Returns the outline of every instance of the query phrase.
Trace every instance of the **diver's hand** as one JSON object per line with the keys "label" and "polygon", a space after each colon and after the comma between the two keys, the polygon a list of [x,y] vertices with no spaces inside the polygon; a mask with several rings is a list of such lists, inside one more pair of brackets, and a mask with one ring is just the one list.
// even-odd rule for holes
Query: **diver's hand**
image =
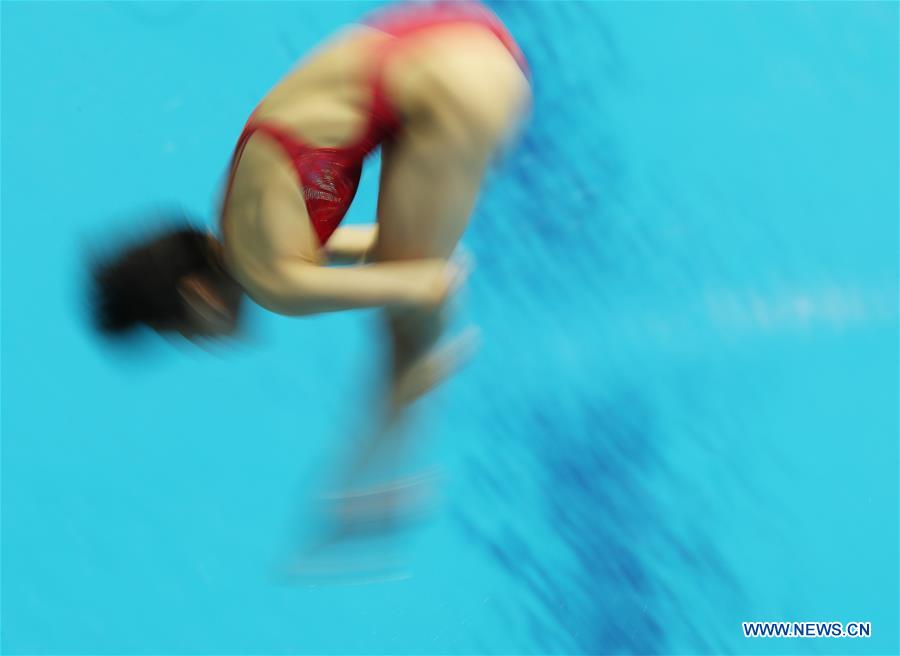
{"label": "diver's hand", "polygon": [[443,306],[454,293],[461,288],[469,274],[470,268],[468,260],[461,258],[449,261],[438,259],[425,261],[414,304],[424,309],[431,309],[435,310]]}

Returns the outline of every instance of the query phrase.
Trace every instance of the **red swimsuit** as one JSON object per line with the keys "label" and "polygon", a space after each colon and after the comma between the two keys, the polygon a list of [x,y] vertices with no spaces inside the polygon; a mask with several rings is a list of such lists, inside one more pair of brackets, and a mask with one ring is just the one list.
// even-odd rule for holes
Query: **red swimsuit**
{"label": "red swimsuit", "polygon": [[497,17],[477,2],[461,1],[445,1],[436,3],[402,5],[382,12],[366,21],[367,25],[395,37],[373,53],[373,105],[370,111],[370,121],[362,137],[354,143],[338,148],[312,147],[305,144],[289,131],[271,123],[256,122],[252,114],[236,144],[223,209],[227,206],[235,170],[243,148],[252,134],[262,132],[277,142],[292,161],[302,188],[309,216],[320,243],[324,245],[343,219],[356,193],[365,157],[400,128],[398,117],[387,98],[383,86],[381,71],[387,58],[405,36],[430,27],[455,23],[471,23],[483,26],[497,36],[527,74],[527,64],[521,51]]}

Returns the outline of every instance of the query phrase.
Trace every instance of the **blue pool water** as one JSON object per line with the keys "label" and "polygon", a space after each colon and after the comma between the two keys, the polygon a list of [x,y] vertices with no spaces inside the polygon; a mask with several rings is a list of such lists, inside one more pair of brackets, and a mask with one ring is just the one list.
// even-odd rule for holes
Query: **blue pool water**
{"label": "blue pool water", "polygon": [[[274,574],[291,545],[303,496],[338,454],[367,399],[376,366],[374,312],[291,320],[255,311],[248,345],[216,355],[151,340],[143,357],[113,352],[88,330],[82,313],[82,245],[151,208],[178,204],[211,221],[230,149],[251,107],[304,51],[372,6],[350,3],[41,4],[2,2],[2,652],[7,653],[898,653],[898,5],[894,3],[499,3],[494,6],[524,47],[535,74],[535,112],[515,149],[490,179],[465,242],[479,262],[458,318],[480,325],[485,341],[477,359],[426,406],[420,458],[443,466],[447,481],[439,514],[403,543],[416,576],[402,582],[358,587],[285,586]],[[741,620],[871,620],[870,640],[744,640]],[[376,168],[368,170],[349,220],[374,217]]]}

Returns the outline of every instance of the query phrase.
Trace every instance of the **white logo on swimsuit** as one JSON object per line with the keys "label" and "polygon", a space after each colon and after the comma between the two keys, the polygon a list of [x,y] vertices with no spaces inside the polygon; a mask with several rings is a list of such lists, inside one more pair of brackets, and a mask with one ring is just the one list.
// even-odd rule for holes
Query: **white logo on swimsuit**
{"label": "white logo on swimsuit", "polygon": [[330,202],[338,202],[337,189],[335,182],[333,171],[327,169],[321,171],[310,180],[310,184],[305,185],[304,190],[304,195],[307,200],[312,199],[322,200]]}

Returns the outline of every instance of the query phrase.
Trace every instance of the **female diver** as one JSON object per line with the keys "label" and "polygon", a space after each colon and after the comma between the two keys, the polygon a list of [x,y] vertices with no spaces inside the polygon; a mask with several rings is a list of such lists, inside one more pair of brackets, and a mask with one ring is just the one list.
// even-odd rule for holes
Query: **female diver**
{"label": "female diver", "polygon": [[[221,239],[190,227],[171,229],[94,267],[95,311],[99,326],[107,333],[124,333],[142,323],[162,333],[175,332],[188,338],[222,336],[236,331],[243,296],[276,313],[293,316],[359,308],[383,307],[390,352],[383,419],[348,471],[343,486],[358,486],[374,453],[384,450],[387,436],[407,405],[451,371],[462,349],[434,349],[442,330],[443,306],[463,273],[450,257],[467,224],[488,163],[530,106],[530,89],[524,56],[500,21],[479,3],[463,1],[394,7],[338,34],[289,73],[256,107],[237,143],[220,212]],[[356,191],[364,158],[380,145],[382,158],[376,225],[339,227]],[[390,493],[391,487],[371,488],[375,496]],[[328,264],[348,260],[357,264],[335,267]],[[355,492],[344,499],[366,497]]]}

